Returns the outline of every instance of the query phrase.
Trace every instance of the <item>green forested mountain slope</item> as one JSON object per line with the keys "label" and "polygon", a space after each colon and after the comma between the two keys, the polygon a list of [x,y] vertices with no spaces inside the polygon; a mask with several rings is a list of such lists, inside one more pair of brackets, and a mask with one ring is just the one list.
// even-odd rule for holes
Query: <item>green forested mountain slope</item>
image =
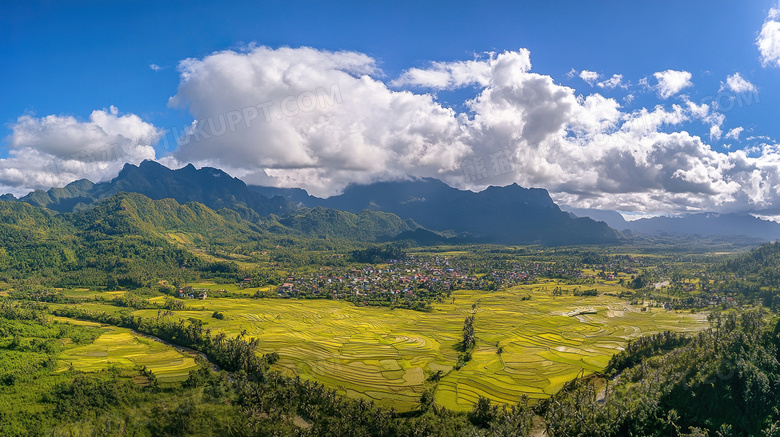
{"label": "green forested mountain slope", "polygon": [[[57,214],[48,209],[35,207],[23,202],[0,202],[0,277],[16,280],[28,278],[61,285],[141,286],[161,277],[176,278],[191,275],[191,271],[209,267],[209,263],[193,253],[193,249],[211,249],[243,247],[248,250],[274,245],[280,239],[292,244],[307,246],[309,241],[338,240],[354,242],[384,240],[417,227],[392,214],[368,211],[356,214],[322,208],[302,209],[290,218],[278,219],[273,215],[263,218],[225,208],[216,211],[196,201],[181,205],[174,199],[153,200],[141,194],[121,192],[87,209],[71,213]],[[252,216],[256,221],[245,220],[244,215]],[[186,244],[180,238],[185,235]]]}
{"label": "green forested mountain slope", "polygon": [[25,203],[15,202],[0,202],[0,266],[0,270],[13,272],[15,277],[22,277],[35,271],[45,272],[59,269],[75,261],[75,251],[76,245],[75,229],[71,223],[63,220],[50,211],[42,208],[37,208]]}
{"label": "green forested mountain slope", "polygon": [[419,228],[419,226],[411,220],[405,221],[394,214],[377,211],[365,210],[355,213],[333,209],[317,207],[290,216],[279,220],[280,223],[307,236],[314,237],[324,237],[350,239],[362,241],[370,241],[380,239],[389,239],[401,233]]}

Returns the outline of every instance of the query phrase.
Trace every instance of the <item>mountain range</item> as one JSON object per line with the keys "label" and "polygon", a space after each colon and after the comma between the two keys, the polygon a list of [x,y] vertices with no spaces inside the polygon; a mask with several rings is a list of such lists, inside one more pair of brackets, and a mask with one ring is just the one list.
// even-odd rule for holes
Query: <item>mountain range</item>
{"label": "mountain range", "polygon": [[479,242],[517,244],[602,244],[619,242],[620,234],[603,223],[586,218],[573,217],[559,208],[544,189],[519,187],[515,184],[503,187],[490,187],[480,192],[459,190],[434,179],[423,179],[348,186],[341,195],[323,199],[312,196],[300,189],[285,189],[251,186],[219,169],[206,167],[197,170],[192,164],[173,170],[153,161],[144,161],[138,166],[126,164],[116,178],[106,182],[76,181],[64,187],[35,191],[18,199],[6,194],[1,198],[7,201],[19,201],[62,213],[87,210],[122,192],[138,193],[153,200],[172,199],[181,204],[197,202],[215,211],[230,209],[243,219],[270,229],[281,226],[284,230],[311,237],[354,239],[364,241],[382,241],[398,238],[460,242]]}
{"label": "mountain range", "polygon": [[405,219],[409,219],[430,230],[445,231],[449,234],[482,242],[514,244],[528,243],[561,244],[587,244],[616,243],[620,235],[605,224],[586,218],[574,218],[562,211],[553,201],[546,190],[538,188],[523,188],[515,184],[503,187],[489,187],[480,193],[453,188],[436,179],[427,178],[406,181],[379,182],[368,185],[350,185],[339,195],[323,199],[308,195],[304,190],[249,186],[254,190],[266,196],[280,196],[303,207],[324,207],[353,212],[367,210],[388,212]]}
{"label": "mountain range", "polygon": [[160,199],[171,198],[180,203],[199,202],[214,210],[226,207],[233,208],[240,205],[249,209],[262,216],[273,214],[286,214],[295,209],[291,203],[280,197],[268,198],[250,190],[242,180],[232,177],[221,170],[207,167],[198,170],[191,164],[179,169],[172,170],[154,161],[145,161],[138,166],[126,164],[115,179],[107,182],[95,183],[85,179],[75,181],[61,188],[52,188],[47,191],[37,190],[30,193],[19,200],[35,206],[44,207],[60,212],[69,212],[86,208],[102,200],[121,192],[132,192],[142,194],[152,199]]}
{"label": "mountain range", "polygon": [[521,187],[515,184],[502,187],[490,187],[480,192],[455,189],[438,180],[429,178],[348,186],[341,194],[327,198],[314,197],[301,188],[283,188],[251,186],[219,169],[207,167],[196,169],[192,164],[173,170],[153,161],[145,161],[138,165],[127,164],[113,180],[95,183],[83,178],[60,188],[34,191],[18,199],[9,194],[0,196],[1,201],[18,201],[59,213],[70,213],[90,209],[122,192],[137,193],[154,200],[172,199],[181,205],[196,202],[213,211],[229,210],[241,218],[269,232],[319,238],[337,238],[365,241],[412,240],[422,244],[473,242],[514,244],[537,243],[551,245],[574,244],[614,244],[633,233],[646,235],[667,234],[742,236],[769,241],[780,239],[780,224],[745,214],[696,213],[675,217],[656,217],[627,221],[616,211],[574,208],[567,206],[559,208],[544,189]]}
{"label": "mountain range", "polygon": [[729,213],[725,214],[711,212],[707,213],[694,213],[671,217],[664,216],[645,218],[629,221],[625,220],[621,214],[615,211],[591,209],[583,209],[565,206],[562,208],[578,217],[587,217],[607,223],[610,227],[625,232],[633,232],[647,235],[670,234],[678,234],[708,236],[744,236],[765,241],[774,241],[780,239],[780,224],[775,222],[761,219],[748,214]]}

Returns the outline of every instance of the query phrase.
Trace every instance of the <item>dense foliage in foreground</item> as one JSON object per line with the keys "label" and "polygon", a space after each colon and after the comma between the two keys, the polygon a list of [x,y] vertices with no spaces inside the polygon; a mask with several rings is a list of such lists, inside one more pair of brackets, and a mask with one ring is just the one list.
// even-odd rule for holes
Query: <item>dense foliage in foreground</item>
{"label": "dense foliage in foreground", "polygon": [[778,360],[780,324],[766,327],[764,314],[758,311],[738,313],[732,312],[711,317],[712,328],[687,339],[668,333],[647,338],[633,344],[622,353],[615,356],[607,369],[607,379],[591,378],[572,382],[566,389],[544,403],[542,410],[550,435],[588,435],[611,436],[636,435],[716,435],[721,436],[780,435],[780,364]]}

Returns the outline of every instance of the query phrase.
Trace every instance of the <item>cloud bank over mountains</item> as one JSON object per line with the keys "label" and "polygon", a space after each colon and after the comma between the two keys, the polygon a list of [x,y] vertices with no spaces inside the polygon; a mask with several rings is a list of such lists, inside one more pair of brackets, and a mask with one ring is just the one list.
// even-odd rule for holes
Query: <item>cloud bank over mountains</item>
{"label": "cloud bank over mountains", "polygon": [[[515,182],[526,187],[546,187],[556,200],[571,205],[644,212],[700,210],[757,211],[780,207],[780,149],[771,140],[746,150],[735,147],[727,152],[716,151],[707,140],[739,140],[743,127],[724,128],[728,109],[757,101],[758,88],[737,73],[724,78],[717,98],[696,103],[683,93],[695,86],[691,72],[668,70],[651,73],[653,78],[633,85],[620,74],[603,75],[584,69],[578,76],[589,85],[578,91],[532,70],[531,53],[526,49],[485,54],[466,61],[436,62],[404,71],[397,77],[388,79],[374,58],[359,52],[252,46],[242,51],[224,51],[179,62],[180,84],[168,103],[171,108],[185,108],[196,120],[185,128],[167,132],[132,114],[121,115],[115,107],[94,111],[85,122],[69,116],[20,116],[9,139],[10,156],[0,161],[0,189],[21,193],[33,188],[63,185],[78,178],[105,179],[114,176],[123,163],[154,159],[175,168],[189,163],[219,167],[252,183],[281,186],[300,186],[319,196],[335,195],[348,184],[414,177],[435,177],[457,187],[476,189]],[[625,93],[624,103],[639,91],[660,97],[656,106],[630,110],[602,91]],[[475,93],[460,112],[438,101],[437,92],[468,88]],[[706,140],[687,131],[684,126],[697,122],[711,134]],[[767,24],[757,44],[766,59],[772,59],[772,43],[761,43]],[[154,143],[164,140],[171,153],[155,157]]]}

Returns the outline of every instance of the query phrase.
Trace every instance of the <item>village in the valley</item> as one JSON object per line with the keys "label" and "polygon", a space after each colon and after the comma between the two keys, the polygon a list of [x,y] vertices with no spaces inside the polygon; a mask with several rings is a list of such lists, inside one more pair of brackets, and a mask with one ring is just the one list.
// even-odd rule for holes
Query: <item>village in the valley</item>
{"label": "village in the valley", "polygon": [[[696,308],[719,305],[736,306],[736,300],[715,288],[704,287],[698,297],[689,295],[697,286],[691,282],[662,278],[655,282],[638,283],[643,266],[641,260],[629,257],[608,262],[595,269],[581,265],[549,262],[476,263],[442,257],[423,257],[408,256],[399,260],[394,259],[384,263],[345,267],[320,266],[317,271],[289,272],[268,289],[256,292],[255,297],[264,297],[347,300],[358,304],[378,306],[396,306],[421,309],[433,302],[444,302],[453,290],[462,289],[493,291],[517,285],[532,284],[541,280],[552,280],[561,285],[577,285],[577,288],[551,287],[552,295],[567,293],[588,296],[598,294],[595,283],[614,285],[616,295],[632,299],[632,303],[642,306],[661,307],[668,310]],[[205,300],[210,292],[216,296],[226,293],[225,289],[202,288],[187,286],[178,290],[178,297]],[[251,277],[245,277],[236,285],[248,291],[256,287],[257,281]],[[676,289],[685,292],[685,298],[674,297]],[[630,291],[640,288],[644,290],[641,295]]]}

